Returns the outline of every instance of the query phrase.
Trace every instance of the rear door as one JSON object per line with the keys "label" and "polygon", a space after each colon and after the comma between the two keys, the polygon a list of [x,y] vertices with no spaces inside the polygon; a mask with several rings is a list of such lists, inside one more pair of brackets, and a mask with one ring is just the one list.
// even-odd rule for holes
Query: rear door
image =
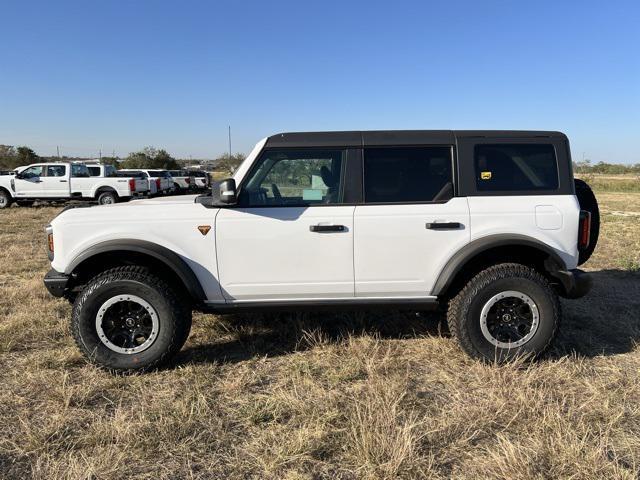
{"label": "rear door", "polygon": [[455,197],[453,145],[421,146],[399,146],[365,147],[363,160],[364,204],[356,206],[354,220],[354,264],[356,297],[424,297],[429,296],[441,269],[452,254],[470,241],[469,210],[466,198]]}
{"label": "rear door", "polygon": [[68,166],[64,164],[51,164],[46,166],[46,175],[43,179],[44,188],[46,197],[55,198],[63,198],[69,196],[69,177]]}
{"label": "rear door", "polygon": [[349,150],[341,148],[277,148],[264,151],[240,186],[238,207],[220,209],[215,224],[219,278],[224,297],[229,301],[253,301],[323,299],[354,298],[353,246],[353,215],[355,207],[344,203],[344,173]]}

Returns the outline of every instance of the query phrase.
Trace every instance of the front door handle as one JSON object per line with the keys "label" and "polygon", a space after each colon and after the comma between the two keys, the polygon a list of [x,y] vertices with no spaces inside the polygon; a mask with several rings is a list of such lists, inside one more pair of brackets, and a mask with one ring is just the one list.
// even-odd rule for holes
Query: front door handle
{"label": "front door handle", "polygon": [[308,229],[312,232],[341,232],[346,231],[346,227],[343,225],[311,225]]}
{"label": "front door handle", "polygon": [[427,229],[438,230],[445,230],[460,229],[462,226],[462,224],[458,222],[435,222],[431,223],[426,223],[426,227]]}
{"label": "front door handle", "polygon": [[61,182],[65,182],[66,184],[67,180],[63,179],[58,181]]}

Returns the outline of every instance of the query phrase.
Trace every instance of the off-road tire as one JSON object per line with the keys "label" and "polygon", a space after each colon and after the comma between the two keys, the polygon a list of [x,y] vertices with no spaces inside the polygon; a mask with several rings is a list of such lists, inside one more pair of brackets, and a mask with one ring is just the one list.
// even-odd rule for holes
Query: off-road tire
{"label": "off-road tire", "polygon": [[[519,357],[532,358],[540,355],[551,345],[556,333],[561,319],[561,308],[557,295],[545,277],[532,268],[519,264],[506,263],[493,266],[481,272],[471,279],[458,294],[450,300],[447,315],[448,326],[453,337],[457,339],[463,350],[474,358],[490,362],[505,362]],[[537,306],[539,314],[539,323],[534,335],[523,345],[513,348],[501,348],[491,343],[482,333],[480,320],[482,308],[492,296],[504,291],[518,291],[530,297]]]}
{"label": "off-road tire", "polygon": [[0,209],[2,209],[10,207],[13,201],[12,197],[5,191],[1,189],[0,190]]}
{"label": "off-road tire", "polygon": [[[92,363],[113,371],[145,371],[158,367],[172,358],[182,347],[188,336],[192,321],[191,306],[184,296],[167,282],[144,267],[134,266],[124,266],[108,270],[91,279],[76,299],[73,306],[71,328],[76,343],[86,358]],[[152,344],[141,352],[128,354],[116,352],[110,349],[99,339],[96,327],[96,316],[100,307],[107,299],[121,294],[135,295],[146,301],[156,310],[159,324],[158,334]]]}
{"label": "off-road tire", "polygon": [[101,205],[114,204],[118,202],[118,196],[115,192],[111,191],[106,191],[99,193],[97,199],[98,204]]}
{"label": "off-road tire", "polygon": [[578,266],[584,264],[591,256],[598,242],[600,226],[600,215],[598,203],[594,193],[588,184],[584,181],[580,179],[574,179],[575,188],[576,194],[581,210],[585,210],[591,212],[591,227],[589,245],[586,249],[579,252]]}

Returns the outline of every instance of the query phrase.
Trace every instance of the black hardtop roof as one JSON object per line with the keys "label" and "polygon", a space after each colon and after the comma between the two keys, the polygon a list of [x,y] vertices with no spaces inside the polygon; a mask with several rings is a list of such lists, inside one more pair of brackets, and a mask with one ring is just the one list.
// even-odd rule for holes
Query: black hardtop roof
{"label": "black hardtop roof", "polygon": [[351,147],[397,145],[440,144],[450,145],[455,143],[457,138],[468,138],[472,137],[487,138],[512,138],[516,139],[537,138],[567,138],[563,133],[555,131],[483,130],[381,130],[374,131],[293,132],[281,133],[268,137],[266,144],[266,148],[277,147],[319,147],[342,146]]}

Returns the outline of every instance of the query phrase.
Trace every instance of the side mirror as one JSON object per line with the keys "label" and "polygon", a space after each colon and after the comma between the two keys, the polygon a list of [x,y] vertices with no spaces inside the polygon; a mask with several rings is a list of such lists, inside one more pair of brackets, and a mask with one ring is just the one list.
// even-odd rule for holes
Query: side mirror
{"label": "side mirror", "polygon": [[24,177],[22,173],[20,173],[16,172],[15,174],[15,178],[18,179],[24,179]]}
{"label": "side mirror", "polygon": [[237,203],[236,188],[236,184],[234,178],[229,178],[220,182],[219,187],[219,202],[225,204],[232,205]]}

